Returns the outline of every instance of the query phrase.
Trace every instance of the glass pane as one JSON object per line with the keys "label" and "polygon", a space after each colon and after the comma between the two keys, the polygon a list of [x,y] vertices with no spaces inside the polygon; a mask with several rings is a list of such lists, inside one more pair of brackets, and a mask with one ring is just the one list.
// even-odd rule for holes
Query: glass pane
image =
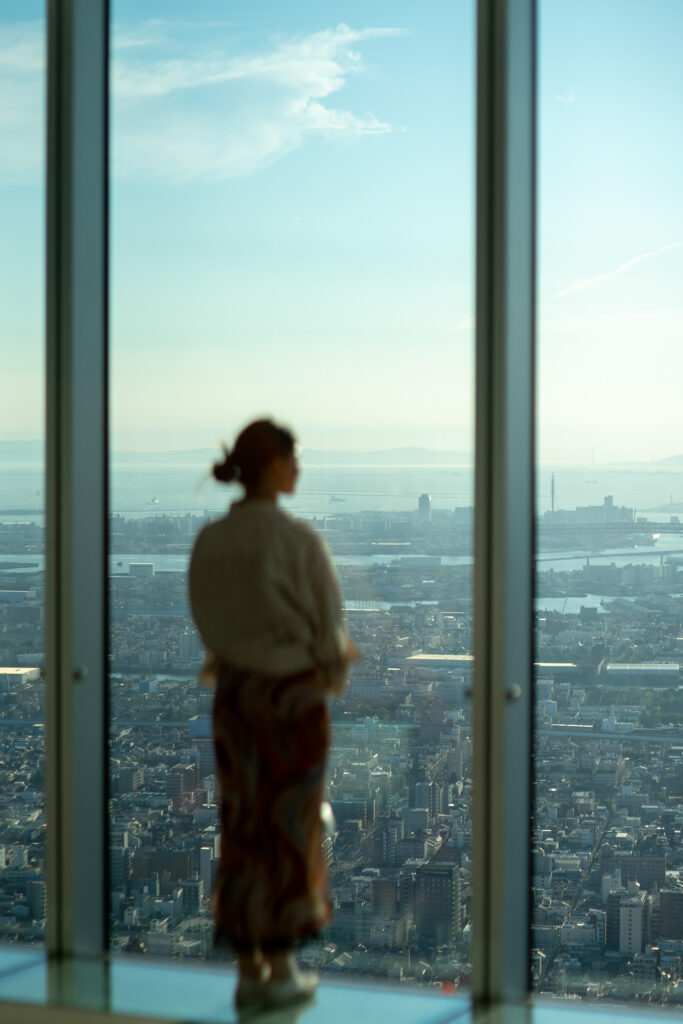
{"label": "glass pane", "polygon": [[28,0],[21,3],[4,3],[0,9],[0,337],[2,341],[2,401],[0,405],[0,776],[3,780],[0,807],[0,941],[43,943],[45,926],[44,691],[42,672],[44,665],[44,390],[45,130],[45,4]]}
{"label": "glass pane", "polygon": [[158,954],[209,956],[212,938],[209,897],[218,857],[218,793],[210,729],[211,694],[196,685],[203,654],[186,602],[188,556],[198,529],[238,497],[210,480],[209,467],[244,424],[265,413],[292,425],[302,446],[300,486],[282,506],[323,533],[340,577],[350,633],[364,655],[343,698],[333,702],[327,790],[337,823],[325,846],[334,916],[327,934],[301,952],[304,961],[329,971],[362,973],[453,990],[468,979],[471,763],[468,691],[472,659],[474,4],[362,4],[273,7],[250,4],[226,23],[224,5],[207,3],[188,25],[185,6],[156,3],[142,21],[137,3],[119,0],[113,4],[111,692],[112,870],[112,946]]}
{"label": "glass pane", "polygon": [[677,908],[683,902],[681,824],[683,820],[682,749],[683,478],[682,328],[683,210],[680,200],[680,136],[673,128],[683,113],[683,77],[677,40],[683,27],[683,9],[676,2],[542,2],[540,6],[540,204],[539,375],[536,732],[536,806],[534,848],[534,971],[536,987],[542,992],[666,1003],[680,1001],[683,934]]}

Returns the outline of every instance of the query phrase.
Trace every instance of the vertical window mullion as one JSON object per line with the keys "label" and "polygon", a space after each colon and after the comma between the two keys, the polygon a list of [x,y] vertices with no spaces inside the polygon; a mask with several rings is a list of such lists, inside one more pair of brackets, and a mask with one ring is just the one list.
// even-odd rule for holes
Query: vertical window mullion
{"label": "vertical window mullion", "polygon": [[533,554],[534,244],[535,55],[535,0],[480,0],[478,30],[477,171],[477,287],[475,600],[473,907],[473,983],[475,1000],[484,1003],[523,998],[529,987],[529,852],[531,765]]}
{"label": "vertical window mullion", "polygon": [[48,949],[53,956],[98,955],[106,948],[106,742],[107,414],[106,385],[107,291],[107,101],[108,3],[104,0],[49,0],[48,15],[47,386],[46,614],[48,885]]}

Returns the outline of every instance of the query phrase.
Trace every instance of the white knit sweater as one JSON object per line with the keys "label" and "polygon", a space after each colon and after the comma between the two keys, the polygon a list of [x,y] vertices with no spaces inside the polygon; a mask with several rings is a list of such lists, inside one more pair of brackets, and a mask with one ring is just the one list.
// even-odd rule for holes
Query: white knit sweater
{"label": "white knit sweater", "polygon": [[225,517],[203,528],[196,541],[190,563],[189,584],[192,613],[206,649],[233,666],[278,677],[294,674],[319,667],[333,691],[338,692],[343,688],[348,665],[348,642],[337,578],[324,542],[306,523],[293,519],[270,501],[250,501],[234,503]]}

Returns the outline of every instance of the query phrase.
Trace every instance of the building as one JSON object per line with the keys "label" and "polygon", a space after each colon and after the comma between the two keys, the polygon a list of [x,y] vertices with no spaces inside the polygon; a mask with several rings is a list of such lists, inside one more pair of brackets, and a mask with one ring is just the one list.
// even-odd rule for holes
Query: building
{"label": "building", "polygon": [[46,916],[47,906],[46,885],[44,881],[38,880],[35,880],[26,882],[26,899],[32,915],[35,920],[42,921]]}
{"label": "building", "polygon": [[648,903],[645,894],[623,897],[619,909],[619,951],[628,955],[642,952],[649,937],[648,920]]}
{"label": "building", "polygon": [[620,907],[622,899],[626,896],[626,889],[619,889],[610,891],[605,900],[606,906],[606,929],[605,940],[607,950],[614,951],[618,951],[620,947]]}
{"label": "building", "polygon": [[180,882],[182,890],[182,902],[183,912],[188,916],[197,916],[201,909],[204,892],[204,883],[202,878],[195,875],[190,878],[185,879]]}
{"label": "building", "polygon": [[419,496],[418,505],[418,519],[419,523],[424,524],[431,522],[432,516],[432,500],[429,494],[424,493]]}
{"label": "building", "polygon": [[40,678],[41,672],[39,668],[16,667],[0,667],[0,691],[5,690],[11,690],[31,682],[37,682]]}
{"label": "building", "polygon": [[398,886],[396,878],[375,878],[372,883],[372,900],[376,915],[380,917],[390,917],[396,914],[398,909]]}
{"label": "building", "polygon": [[436,864],[430,863],[418,868],[415,874],[414,917],[418,940],[425,940],[440,945],[452,945],[460,936],[462,927],[461,913],[460,873],[458,868],[449,864]]}
{"label": "building", "polygon": [[675,662],[649,663],[609,663],[604,666],[600,674],[602,680],[609,685],[629,686],[666,687],[673,686],[680,683],[680,664]]}
{"label": "building", "polygon": [[129,575],[134,577],[145,578],[152,578],[155,574],[155,564],[151,562],[131,562],[129,565]]}
{"label": "building", "polygon": [[119,776],[119,792],[129,792],[137,790],[141,788],[144,782],[144,771],[138,767],[129,767],[120,769]]}
{"label": "building", "polygon": [[683,889],[662,889],[660,896],[659,935],[665,938],[683,940]]}
{"label": "building", "polygon": [[656,888],[661,889],[665,886],[666,878],[666,859],[665,855],[657,856],[644,856],[619,857],[617,862],[621,868],[622,884],[627,887],[630,882],[637,882],[643,890],[651,891]]}

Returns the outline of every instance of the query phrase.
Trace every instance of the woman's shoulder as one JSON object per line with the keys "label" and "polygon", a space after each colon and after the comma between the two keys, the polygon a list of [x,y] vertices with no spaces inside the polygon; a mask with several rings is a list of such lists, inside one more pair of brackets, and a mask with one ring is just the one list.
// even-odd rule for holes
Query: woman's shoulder
{"label": "woman's shoulder", "polygon": [[293,516],[273,503],[258,502],[250,507],[248,503],[235,503],[225,516],[205,525],[196,537],[194,548],[195,554],[200,551],[207,554],[235,543],[240,544],[252,537],[254,542],[267,548],[277,547],[283,544],[288,548],[315,555],[326,550],[325,542],[318,531],[306,521]]}
{"label": "woman's shoulder", "polygon": [[325,542],[319,531],[307,521],[296,517],[278,506],[274,506],[277,525],[277,532],[285,539],[288,544],[304,553],[310,553],[314,558],[327,550]]}

